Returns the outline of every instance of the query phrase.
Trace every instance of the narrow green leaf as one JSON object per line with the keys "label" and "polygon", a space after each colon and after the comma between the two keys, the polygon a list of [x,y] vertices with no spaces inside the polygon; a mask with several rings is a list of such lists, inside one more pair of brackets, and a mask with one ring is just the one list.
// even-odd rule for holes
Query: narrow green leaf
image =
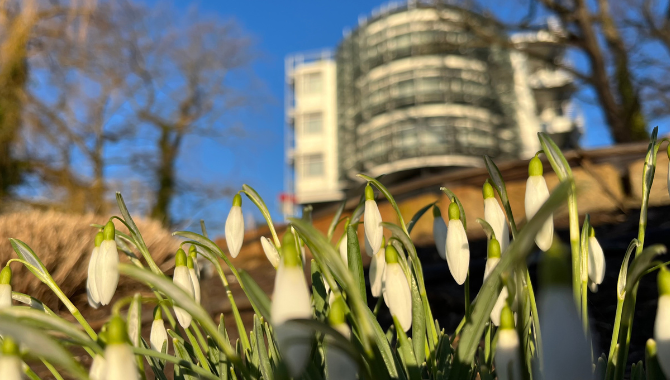
{"label": "narrow green leaf", "polygon": [[243,270],[239,271],[241,281],[243,285],[247,290],[247,293],[251,299],[249,300],[255,304],[263,317],[267,320],[271,320],[271,303],[269,298],[265,292],[247,272]]}
{"label": "narrow green leaf", "polygon": [[265,344],[265,339],[264,339],[262,323],[258,316],[254,314],[254,323],[253,330],[255,337],[255,350],[259,355],[260,369],[263,376],[264,380],[273,380],[273,373],[272,368],[269,361],[268,354]]}
{"label": "narrow green leaf", "polygon": [[639,254],[636,256],[630,265],[627,276],[625,289],[626,293],[630,292],[637,284],[646,271],[656,265],[655,264],[652,259],[661,254],[665,254],[667,250],[665,246],[658,244],[660,245],[653,245],[645,249]]}
{"label": "narrow green leaf", "polygon": [[545,133],[539,132],[538,134],[543,150],[549,161],[554,171],[557,175],[560,181],[564,181],[569,178],[572,178],[572,172],[569,164],[560,149],[552,139]]}
{"label": "narrow green leaf", "polygon": [[492,237],[495,238],[495,233],[493,229],[488,222],[487,223],[484,219],[478,218],[477,217],[476,222],[480,224],[485,232],[486,235],[488,240],[491,240]]}
{"label": "narrow green leaf", "polygon": [[328,228],[327,233],[328,240],[331,240],[336,227],[338,224],[347,202],[346,198],[344,201],[343,200],[335,213]]}
{"label": "narrow green leaf", "polygon": [[414,352],[407,336],[401,326],[396,317],[393,317],[393,320],[397,334],[399,347],[398,352],[401,358],[410,380],[421,380],[421,374]]}
{"label": "narrow green leaf", "polygon": [[460,214],[460,219],[463,225],[465,230],[467,230],[467,224],[465,212],[462,204],[458,198],[452,191],[445,187],[441,187],[440,190],[444,192],[448,197],[450,200],[455,200],[459,208]]}
{"label": "narrow green leaf", "polygon": [[367,303],[367,296],[362,260],[358,238],[357,230],[355,226],[349,225],[346,232],[347,234],[347,244],[348,266],[354,281],[359,289],[363,302]]}
{"label": "narrow green leaf", "polygon": [[52,310],[45,305],[39,300],[31,296],[21,293],[13,291],[12,294],[12,299],[24,304],[28,305],[32,309],[34,309],[45,313],[51,316],[58,316]]}
{"label": "narrow green leaf", "polygon": [[273,224],[272,220],[271,215],[265,203],[260,195],[250,186],[246,184],[243,184],[243,192],[259,209],[264,217],[269,228],[272,234],[275,245],[278,248],[282,247],[278,237]]}
{"label": "narrow green leaf", "polygon": [[365,197],[364,192],[360,197],[358,205],[356,207],[352,213],[351,219],[350,223],[355,223],[360,221],[360,219],[363,215],[364,211]]}
{"label": "narrow green leaf", "polygon": [[310,264],[312,284],[312,302],[315,314],[315,318],[320,321],[325,322],[327,317],[326,312],[327,301],[328,297],[323,278],[318,265],[314,259],[312,259]]}
{"label": "narrow green leaf", "polygon": [[27,268],[33,272],[39,279],[40,275],[42,276],[51,277],[46,268],[39,258],[29,246],[25,243],[18,239],[10,238],[10,243],[17,254],[21,260],[28,262],[32,266],[40,272],[37,273],[29,267]]}
{"label": "narrow green leaf", "polygon": [[427,211],[437,203],[437,201],[436,201],[425,206],[415,213],[415,214],[407,225],[407,230],[410,234],[412,230],[415,225],[418,221],[426,212]]}

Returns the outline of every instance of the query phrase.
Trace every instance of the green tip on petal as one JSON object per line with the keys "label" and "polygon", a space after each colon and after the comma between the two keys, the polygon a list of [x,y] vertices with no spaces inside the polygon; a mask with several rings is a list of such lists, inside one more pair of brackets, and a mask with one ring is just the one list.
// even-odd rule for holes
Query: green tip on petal
{"label": "green tip on petal", "polygon": [[456,202],[452,202],[449,206],[448,211],[449,220],[459,220],[460,218],[460,210],[457,203]]}
{"label": "green tip on petal", "polygon": [[330,308],[329,316],[328,317],[330,325],[335,326],[345,323],[345,317],[346,307],[343,299],[339,294],[334,300]]}
{"label": "green tip on petal", "polygon": [[193,244],[191,244],[189,248],[189,256],[196,258],[197,256],[197,249],[195,245]]}
{"label": "green tip on petal", "polygon": [[3,355],[14,356],[18,356],[19,354],[19,348],[15,340],[9,336],[5,336],[2,345],[2,353]]}
{"label": "green tip on petal", "polygon": [[433,205],[433,214],[434,218],[441,217],[441,212],[439,208],[435,205],[434,207]]}
{"label": "green tip on petal", "polygon": [[496,195],[494,195],[494,191],[492,185],[487,181],[484,183],[483,188],[483,195],[484,199],[492,198]]}
{"label": "green tip on petal", "polygon": [[589,233],[589,237],[595,237],[595,231],[593,227],[591,226],[590,225]]}
{"label": "green tip on petal", "polygon": [[500,326],[501,329],[512,329],[512,331],[515,327],[515,324],[514,315],[512,311],[508,305],[505,305],[501,311]]}
{"label": "green tip on petal", "polygon": [[155,307],[153,315],[154,315],[154,320],[162,320],[162,311],[160,306],[156,306],[158,307]]}
{"label": "green tip on petal", "polygon": [[104,228],[103,232],[104,236],[104,240],[114,240],[115,236],[115,228],[114,224],[111,220],[109,221],[108,221]]}
{"label": "green tip on petal", "polygon": [[301,256],[298,252],[296,248],[296,241],[294,235],[288,230],[284,235],[282,241],[282,255],[284,266],[289,267],[293,267],[300,266],[301,262]]}
{"label": "green tip on petal", "polygon": [[95,237],[95,247],[100,247],[100,246],[104,239],[104,235],[102,231],[101,231],[97,233]]}
{"label": "green tip on petal", "polygon": [[369,183],[366,185],[365,192],[365,199],[368,200],[374,200],[374,191],[370,184]]}
{"label": "green tip on petal", "polygon": [[10,265],[6,265],[0,272],[0,284],[5,285],[11,285],[12,275],[12,271],[9,266]]}
{"label": "green tip on petal", "polygon": [[398,263],[398,254],[397,250],[392,246],[394,245],[388,245],[385,250],[385,260],[387,264]]}
{"label": "green tip on petal", "polygon": [[501,256],[501,250],[499,242],[494,237],[489,241],[488,245],[487,256],[489,259],[492,258],[500,258]]}
{"label": "green tip on petal", "polygon": [[182,266],[186,266],[187,264],[187,260],[186,255],[183,249],[179,248],[175,256],[175,266],[177,267]]}
{"label": "green tip on petal", "polygon": [[107,343],[111,345],[112,344],[123,344],[128,342],[126,324],[123,320],[119,315],[114,315],[108,324],[107,335],[108,340]]}
{"label": "green tip on petal", "polygon": [[543,254],[540,264],[540,277],[544,286],[570,286],[571,280],[571,271],[566,250],[566,248],[558,239],[554,238],[553,243],[549,250]]}
{"label": "green tip on petal", "polygon": [[188,256],[187,259],[187,267],[190,269],[194,269],[194,265],[193,258],[190,256]]}
{"label": "green tip on petal", "polygon": [[670,272],[666,266],[662,266],[659,271],[658,278],[658,288],[659,296],[670,295]]}
{"label": "green tip on petal", "polygon": [[646,343],[645,350],[646,356],[649,357],[655,357],[657,354],[657,344],[655,340],[653,339],[648,339]]}
{"label": "green tip on petal", "polygon": [[530,160],[529,167],[529,176],[542,176],[543,174],[543,165],[540,159],[536,156]]}
{"label": "green tip on petal", "polygon": [[232,205],[235,206],[241,207],[242,203],[242,198],[240,194],[236,194],[233,198],[233,200]]}

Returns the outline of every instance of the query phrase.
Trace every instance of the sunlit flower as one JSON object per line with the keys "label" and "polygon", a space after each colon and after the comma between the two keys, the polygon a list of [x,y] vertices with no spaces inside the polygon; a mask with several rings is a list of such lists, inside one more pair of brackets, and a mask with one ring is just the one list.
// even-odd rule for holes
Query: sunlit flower
{"label": "sunlit flower", "polygon": [[513,380],[522,379],[521,370],[521,362],[519,352],[519,340],[518,335],[515,329],[515,319],[513,313],[507,304],[501,311],[501,326],[498,335],[498,341],[496,347],[496,353],[494,358],[497,376],[498,380]]}
{"label": "sunlit flower", "polygon": [[[175,258],[175,267],[173,277],[173,283],[186,292],[190,297],[195,299],[195,292],[187,264],[187,256],[181,247],[177,252]],[[185,329],[189,327],[193,317],[186,311],[178,306],[174,306],[174,310],[180,325]]]}
{"label": "sunlit flower", "polygon": [[346,228],[345,227],[345,231],[339,242],[338,248],[340,256],[346,267],[347,265],[348,267],[348,259],[347,244],[348,244]]}
{"label": "sunlit flower", "polygon": [[167,350],[168,337],[162,316],[161,306],[157,306],[154,311],[154,321],[153,319],[150,335],[150,340],[151,348],[161,353],[164,344]]}
{"label": "sunlit flower", "polygon": [[119,261],[119,257],[115,240],[115,228],[113,222],[109,221],[105,226],[103,230],[103,240],[100,245],[97,259],[95,262],[96,267],[95,274],[95,285],[99,298],[99,303],[104,306],[110,303],[118,284],[119,278],[118,265]]}
{"label": "sunlit flower", "polygon": [[242,201],[240,194],[236,194],[233,199],[233,203],[227,218],[225,225],[225,236],[228,249],[232,257],[237,257],[241,249],[244,238],[244,220],[241,207]]}
{"label": "sunlit flower", "polygon": [[272,320],[275,330],[275,335],[280,351],[292,377],[299,377],[307,364],[311,348],[311,337],[312,333],[310,329],[295,323],[290,323],[290,320],[311,318],[312,312],[309,289],[302,269],[300,257],[296,249],[295,238],[292,233],[288,232],[283,236],[282,249],[282,259],[276,274],[271,308]]}
{"label": "sunlit flower", "polygon": [[128,343],[128,338],[126,334],[126,328],[125,323],[119,315],[114,315],[108,325],[108,339],[104,354],[106,363],[106,380],[136,380],[140,378],[136,366],[135,356],[131,347]]}
{"label": "sunlit flower", "polygon": [[[327,379],[340,379],[344,380],[349,379],[355,380],[357,377],[357,364],[347,352],[338,347],[335,343],[335,339],[328,334],[325,339],[325,361],[326,365]],[[341,296],[337,296],[332,302],[328,318],[331,327],[337,331],[348,340],[350,339],[351,331],[345,320],[345,303]]]}
{"label": "sunlit flower", "polygon": [[193,268],[198,279],[199,280],[201,279],[201,275],[197,256],[197,248],[196,246],[192,244],[189,248],[189,252],[188,253],[191,258],[192,258],[193,262]]}
{"label": "sunlit flower", "polygon": [[260,239],[263,250],[267,258],[273,266],[273,267],[277,268],[279,264],[280,259],[279,254],[277,249],[271,241],[267,238],[263,236]]}
{"label": "sunlit flower", "polygon": [[[543,168],[542,163],[539,158],[536,156],[531,159],[529,166],[529,177],[527,181],[525,197],[525,209],[527,221],[531,219],[549,197],[549,192],[543,174]],[[546,221],[536,236],[535,241],[537,245],[541,250],[546,251],[551,247],[553,236],[553,214]]]}
{"label": "sunlit flower", "polygon": [[194,261],[190,255],[187,259],[187,266],[190,277],[192,283],[194,294],[194,298],[196,303],[200,304],[201,298],[201,292],[200,283],[197,275],[194,268]]}
{"label": "sunlit flower", "polygon": [[657,355],[658,361],[666,377],[670,377],[670,271],[663,265],[658,273],[658,291],[659,295],[656,318],[654,328],[654,338],[657,344]]}
{"label": "sunlit flower", "polygon": [[384,240],[383,238],[382,246],[373,256],[370,262],[369,271],[369,279],[371,288],[371,292],[374,298],[379,298],[382,294],[382,282],[384,270],[386,265],[385,256]]}
{"label": "sunlit flower", "polygon": [[601,284],[605,275],[606,264],[603,250],[595,236],[593,227],[590,230],[590,235],[588,239],[588,274],[591,282],[597,285]]}
{"label": "sunlit flower", "polygon": [[464,227],[460,219],[460,211],[456,202],[452,202],[449,206],[449,222],[446,240],[446,259],[451,273],[456,282],[461,285],[465,282],[469,268],[469,260],[470,258],[469,245]]}
{"label": "sunlit flower", "polygon": [[374,198],[374,192],[371,186],[368,184],[365,189],[365,199],[364,226],[366,239],[367,239],[370,246],[374,250],[378,249],[381,246],[383,234],[383,227],[381,226],[382,218],[379,210]]}
{"label": "sunlit flower", "polygon": [[408,331],[412,323],[412,303],[409,282],[398,261],[398,254],[395,248],[390,244],[386,247],[385,254],[386,267],[384,271],[382,285],[384,300],[392,316],[396,317],[404,331]]}
{"label": "sunlit flower", "polygon": [[493,229],[495,236],[499,243],[501,252],[505,252],[509,243],[509,228],[503,211],[495,197],[493,188],[488,181],[483,185],[484,211],[485,219]]}
{"label": "sunlit flower", "polygon": [[10,336],[5,336],[4,340],[2,343],[2,354],[0,357],[0,373],[3,380],[21,380],[23,376],[22,365],[22,361],[19,355],[19,348],[15,341]]}
{"label": "sunlit flower", "polygon": [[446,261],[446,248],[447,226],[444,220],[441,215],[440,209],[436,206],[433,206],[433,214],[434,218],[433,223],[433,236],[439,256]]}
{"label": "sunlit flower", "polygon": [[12,306],[12,288],[11,284],[12,278],[12,272],[8,264],[0,272],[0,309],[8,308]]}
{"label": "sunlit flower", "polygon": [[[488,241],[487,256],[487,260],[484,275],[484,281],[485,281],[498,264],[500,260],[501,253],[501,249],[497,239],[493,238]],[[508,291],[506,286],[503,286],[496,302],[490,314],[490,318],[495,326],[500,326],[500,317],[503,306],[505,306],[508,295]]]}
{"label": "sunlit flower", "polygon": [[106,361],[104,356],[96,354],[93,359],[89,372],[89,376],[90,380],[104,380],[106,377]]}
{"label": "sunlit flower", "polygon": [[96,309],[100,306],[100,298],[99,293],[97,289],[96,276],[97,261],[98,261],[100,247],[104,239],[103,232],[98,232],[95,237],[95,245],[92,251],[91,257],[89,262],[88,271],[87,281],[86,285],[87,291],[87,296],[88,302],[90,306]]}

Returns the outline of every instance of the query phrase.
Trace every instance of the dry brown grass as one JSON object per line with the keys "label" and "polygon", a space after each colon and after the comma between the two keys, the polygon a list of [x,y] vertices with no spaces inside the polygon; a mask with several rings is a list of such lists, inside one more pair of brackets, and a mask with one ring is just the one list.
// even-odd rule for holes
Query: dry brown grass
{"label": "dry brown grass", "polygon": [[[4,265],[7,260],[17,257],[8,241],[9,237],[19,239],[29,245],[42,261],[62,290],[75,304],[87,318],[103,317],[109,314],[108,310],[95,311],[88,306],[86,295],[86,281],[88,264],[97,230],[89,225],[94,223],[103,224],[107,222],[107,218],[90,214],[84,215],[72,215],[51,211],[30,211],[0,215],[0,263]],[[172,257],[178,247],[178,241],[157,222],[137,218],[135,221],[156,263],[160,266]],[[56,311],[61,306],[56,296],[21,264],[10,264],[14,274],[12,283],[15,291],[29,294],[37,298]],[[138,283],[127,278],[121,277],[115,299],[129,294],[141,288]],[[127,229],[119,221],[114,222],[119,230],[127,233]],[[121,261],[129,261],[127,257],[121,253]]]}

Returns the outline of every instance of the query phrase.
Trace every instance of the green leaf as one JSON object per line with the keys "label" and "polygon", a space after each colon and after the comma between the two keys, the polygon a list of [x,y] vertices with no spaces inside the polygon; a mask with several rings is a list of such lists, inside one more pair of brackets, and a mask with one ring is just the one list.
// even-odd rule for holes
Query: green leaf
{"label": "green leaf", "polygon": [[393,320],[397,334],[399,347],[398,352],[401,358],[410,380],[421,380],[421,373],[413,350],[408,338],[396,317],[393,317]]}
{"label": "green leaf", "polygon": [[407,232],[410,233],[415,225],[418,221],[426,212],[427,211],[437,203],[437,201],[436,201],[425,206],[421,209],[415,213],[415,214],[407,225]]}
{"label": "green leaf", "polygon": [[461,333],[461,338],[458,345],[456,357],[458,364],[452,367],[450,378],[461,378],[468,370],[472,362],[492,309],[497,299],[501,285],[501,274],[510,270],[519,263],[523,262],[534,246],[534,239],[547,218],[566,200],[571,186],[571,181],[564,181],[557,186],[547,200],[536,214],[525,226],[520,232],[517,238],[512,241],[505,255],[485,281],[474,303],[470,320],[465,325]]}
{"label": "green leaf", "polygon": [[476,222],[480,224],[485,232],[486,235],[488,240],[491,240],[492,237],[495,238],[495,233],[493,229],[488,222],[481,218],[476,218]]}
{"label": "green leaf", "polygon": [[340,220],[340,218],[343,212],[347,202],[346,198],[344,201],[343,200],[334,215],[328,228],[327,233],[328,240],[331,240],[334,232]]}
{"label": "green leaf", "polygon": [[404,221],[402,214],[395,200],[387,188],[376,179],[370,177],[363,174],[358,174],[357,176],[366,180],[374,186],[381,192],[383,193],[385,197],[389,202],[392,206],[396,213],[398,218],[398,224],[402,227],[403,231],[407,232],[407,228]]}
{"label": "green leaf", "polygon": [[273,380],[273,372],[269,360],[267,351],[265,345],[265,339],[263,334],[263,330],[262,323],[258,316],[254,314],[254,323],[253,330],[255,337],[255,351],[259,353],[260,371],[263,376],[264,380]]}
{"label": "green leaf", "polygon": [[513,234],[513,237],[516,237],[517,231],[516,225],[513,216],[505,183],[501,173],[494,161],[489,156],[485,155],[484,158],[485,164],[491,180],[500,198]]}
{"label": "green leaf", "polygon": [[247,272],[243,270],[239,271],[241,281],[243,285],[247,290],[251,302],[255,304],[258,308],[262,316],[267,320],[271,320],[271,303],[269,298],[265,292]]}
{"label": "green leaf", "polygon": [[354,281],[358,287],[363,301],[367,305],[367,295],[363,267],[356,226],[349,225],[347,228],[347,245],[348,267],[351,272]]}
{"label": "green leaf", "polygon": [[39,258],[29,246],[25,243],[18,239],[10,238],[10,243],[17,254],[21,260],[25,261],[35,268],[38,272],[28,266],[27,268],[40,279],[43,275],[44,276],[51,279],[51,276],[48,272],[46,268]]}
{"label": "green leaf", "polygon": [[654,245],[645,249],[639,254],[636,255],[636,256],[630,265],[627,276],[625,289],[626,293],[630,292],[637,284],[641,278],[647,271],[649,269],[657,264],[652,260],[658,255],[666,253],[667,250],[665,246],[661,245]]}
{"label": "green leaf", "polygon": [[39,300],[31,296],[21,293],[13,291],[12,294],[12,299],[24,304],[28,305],[32,309],[34,309],[45,313],[51,316],[59,316],[56,314]]}
{"label": "green leaf", "polygon": [[452,191],[445,187],[441,187],[440,190],[444,192],[448,197],[451,200],[455,200],[459,208],[460,214],[460,219],[462,223],[465,230],[467,230],[467,225],[465,213],[464,209],[462,204],[458,198]]}
{"label": "green leaf", "polygon": [[313,258],[310,263],[312,284],[312,303],[314,310],[316,320],[325,321],[327,317],[326,312],[326,305],[328,305],[327,301],[328,297],[323,278],[319,266]]}
{"label": "green leaf", "polygon": [[572,177],[572,172],[569,164],[562,153],[560,149],[552,139],[545,133],[539,131],[538,136],[544,152],[548,159],[554,171],[557,175],[560,181],[564,181]]}
{"label": "green leaf", "polygon": [[356,207],[352,213],[351,219],[350,223],[354,223],[358,222],[363,215],[364,211],[365,197],[364,192],[360,197],[358,205]]}
{"label": "green leaf", "polygon": [[272,234],[275,245],[278,249],[282,246],[281,245],[273,224],[272,220],[271,215],[265,203],[260,195],[249,185],[243,184],[243,192],[259,209],[263,215]]}

